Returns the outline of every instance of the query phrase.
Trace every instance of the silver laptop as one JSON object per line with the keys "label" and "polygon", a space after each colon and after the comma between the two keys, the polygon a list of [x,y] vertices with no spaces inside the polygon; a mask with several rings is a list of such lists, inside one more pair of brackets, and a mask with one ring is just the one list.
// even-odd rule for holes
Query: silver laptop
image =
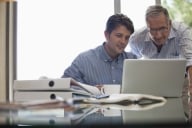
{"label": "silver laptop", "polygon": [[133,93],[150,94],[158,96],[169,97],[181,97],[182,95],[182,91],[183,87],[186,68],[186,60],[184,59],[126,59],[124,62],[123,69],[122,84],[121,89],[121,93]]}

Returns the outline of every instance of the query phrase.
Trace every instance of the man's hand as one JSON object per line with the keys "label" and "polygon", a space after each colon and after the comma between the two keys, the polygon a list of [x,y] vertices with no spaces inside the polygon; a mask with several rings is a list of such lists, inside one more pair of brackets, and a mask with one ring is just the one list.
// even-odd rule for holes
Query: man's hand
{"label": "man's hand", "polygon": [[96,85],[96,87],[100,90],[102,94],[105,94],[104,87],[103,85]]}

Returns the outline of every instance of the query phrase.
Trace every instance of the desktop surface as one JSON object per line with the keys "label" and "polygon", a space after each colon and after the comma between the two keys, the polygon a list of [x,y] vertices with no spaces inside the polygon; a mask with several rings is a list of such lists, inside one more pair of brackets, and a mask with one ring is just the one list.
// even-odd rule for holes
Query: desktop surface
{"label": "desktop surface", "polygon": [[[70,105],[66,105],[65,103],[61,102],[52,102],[49,104],[44,105],[40,105],[24,108],[17,105],[13,106],[9,103],[0,103],[0,126],[53,126],[57,127],[57,126],[61,127],[65,126],[70,127],[95,127],[93,126],[100,127],[125,127],[130,126],[130,127],[134,126],[143,128],[143,126],[151,126],[156,128],[161,127],[168,127],[173,126],[174,128],[181,127],[192,127],[192,119],[191,117],[192,113],[191,108],[192,110],[192,101],[190,101],[191,98],[187,94],[186,88],[184,88],[183,96],[179,98],[167,98],[165,102],[156,102],[152,103],[146,102],[141,102],[140,104],[136,103],[112,104],[92,104],[78,103]],[[188,83],[185,80],[184,87],[187,87]]]}
{"label": "desktop surface", "polygon": [[191,122],[190,113],[187,113],[184,109],[183,102],[183,98],[169,98],[166,103],[162,105],[150,104],[142,104],[140,105],[134,104],[78,104],[74,105],[74,107],[67,107],[63,105],[47,106],[37,108],[21,109],[22,108],[16,109],[4,109],[0,111],[0,125],[19,126],[45,126],[49,125],[54,126],[67,126],[72,127],[87,126],[109,126],[113,127],[118,126],[124,127],[125,126],[139,126],[137,127],[144,126],[178,126],[176,127],[182,126],[191,127]]}

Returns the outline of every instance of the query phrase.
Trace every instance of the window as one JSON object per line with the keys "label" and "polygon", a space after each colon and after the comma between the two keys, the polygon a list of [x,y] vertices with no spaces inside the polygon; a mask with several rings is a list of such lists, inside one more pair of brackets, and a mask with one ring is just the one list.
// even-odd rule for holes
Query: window
{"label": "window", "polygon": [[18,0],[18,33],[17,64],[17,79],[37,79],[41,76],[45,76],[53,78],[61,77],[63,73],[65,68],[69,66],[74,58],[81,52],[87,50],[96,46],[100,44],[104,41],[104,34],[105,24],[108,17],[114,13],[114,0],[107,1],[99,0],[34,0]]}
{"label": "window", "polygon": [[[131,0],[133,1],[125,0],[121,0],[121,7],[122,13],[124,13],[129,17],[130,17],[133,22],[135,29],[136,30],[144,26],[145,26],[145,12],[148,6],[153,5],[155,4],[155,0],[145,0],[141,2],[141,0]],[[128,48],[127,46],[126,50],[130,50],[129,46]]]}
{"label": "window", "polygon": [[[38,79],[42,76],[46,76],[52,78],[60,78],[64,71],[71,63],[74,58],[81,52],[95,47],[105,41],[104,34],[105,24],[108,17],[114,13],[114,0],[18,0],[18,12],[17,55],[17,79]],[[121,11],[130,17],[133,21],[136,29],[139,28],[145,24],[144,15],[144,11],[148,5],[155,3],[155,0],[144,0],[146,1],[136,0],[133,1],[129,0],[121,0]]]}
{"label": "window", "polygon": [[129,16],[132,20],[134,24],[136,30],[137,29],[143,27],[145,24],[145,12],[148,6],[153,5],[155,4],[155,0],[145,0],[141,2],[141,0],[136,0],[132,1],[126,0],[121,0],[121,7],[122,13],[124,13],[128,15],[128,18]]}

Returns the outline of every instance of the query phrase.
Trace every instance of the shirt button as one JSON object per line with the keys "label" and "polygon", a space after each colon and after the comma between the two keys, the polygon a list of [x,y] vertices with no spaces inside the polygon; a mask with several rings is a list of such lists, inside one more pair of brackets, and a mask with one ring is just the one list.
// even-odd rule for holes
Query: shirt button
{"label": "shirt button", "polygon": [[117,82],[115,81],[117,80],[113,80],[113,83]]}
{"label": "shirt button", "polygon": [[111,68],[114,69],[113,65]]}

